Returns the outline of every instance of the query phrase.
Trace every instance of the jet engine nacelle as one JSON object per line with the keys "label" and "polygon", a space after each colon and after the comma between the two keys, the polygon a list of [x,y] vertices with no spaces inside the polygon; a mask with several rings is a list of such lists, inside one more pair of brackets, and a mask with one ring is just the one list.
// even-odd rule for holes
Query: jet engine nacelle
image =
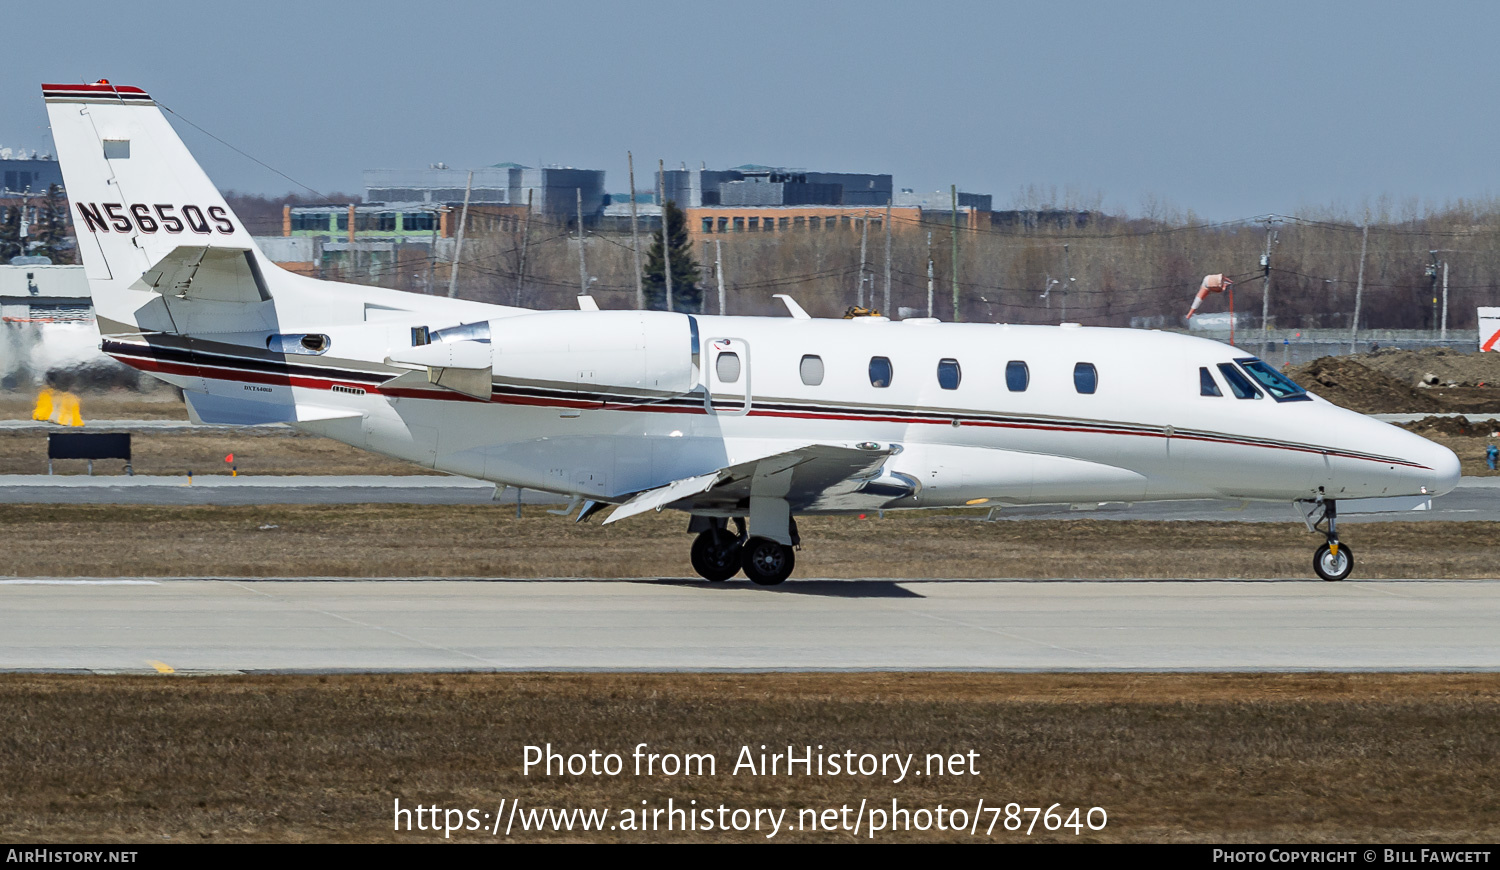
{"label": "jet engine nacelle", "polygon": [[690,319],[684,314],[652,311],[613,310],[544,312],[490,321],[493,372],[497,381],[521,386],[552,387],[596,386],[602,391],[651,396],[676,396],[692,391],[698,384]]}

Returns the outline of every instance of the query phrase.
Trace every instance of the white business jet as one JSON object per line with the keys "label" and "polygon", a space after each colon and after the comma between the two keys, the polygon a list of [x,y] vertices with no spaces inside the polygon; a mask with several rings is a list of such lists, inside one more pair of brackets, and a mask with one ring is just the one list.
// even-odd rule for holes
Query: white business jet
{"label": "white business jet", "polygon": [[182,389],[193,421],[240,424],[279,422],[435,470],[573,497],[579,521],[613,505],[607,523],[666,507],[691,514],[692,565],[711,582],[743,573],[767,586],[789,577],[800,541],[795,516],[881,510],[1203,499],[1286,501],[1298,505],[1309,529],[1326,535],[1313,566],[1325,580],[1348,577],[1354,554],[1338,540],[1336,504],[1345,500],[1440,495],[1457,485],[1458,458],[1440,445],[1311,396],[1271,366],[1229,345],[1176,334],[1113,328],[940,323],[931,319],[812,319],[787,297],[788,317],[728,317],[652,311],[602,310],[582,296],[579,310],[537,311],[314,279],[283,271],[265,257],[144,90],[101,83],[42,86],[106,353]]}

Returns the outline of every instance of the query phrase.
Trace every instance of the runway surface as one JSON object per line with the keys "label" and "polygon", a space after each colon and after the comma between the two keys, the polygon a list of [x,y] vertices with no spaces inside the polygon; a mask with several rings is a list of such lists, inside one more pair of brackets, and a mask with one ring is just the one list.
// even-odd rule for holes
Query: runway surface
{"label": "runway surface", "polygon": [[166,673],[355,670],[952,670],[1500,670],[1500,580],[1343,582],[1295,581],[992,581],[794,580],[774,589],[696,581],[446,581],[63,580],[15,578],[0,581],[0,670]]}
{"label": "runway surface", "polygon": [[[133,475],[0,475],[0,504],[228,505],[305,504],[487,504],[495,500],[514,505],[517,492],[514,487],[498,491],[494,483],[464,477],[441,475],[343,476],[232,476],[219,474],[192,477]],[[566,498],[532,490],[522,491],[523,504],[564,504]]]}

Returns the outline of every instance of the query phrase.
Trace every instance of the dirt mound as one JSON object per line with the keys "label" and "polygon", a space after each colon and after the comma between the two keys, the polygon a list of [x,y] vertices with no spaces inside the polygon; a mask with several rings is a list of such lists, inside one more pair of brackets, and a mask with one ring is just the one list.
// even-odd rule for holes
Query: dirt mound
{"label": "dirt mound", "polygon": [[1290,369],[1287,374],[1309,391],[1337,405],[1363,413],[1406,413],[1435,412],[1445,410],[1440,400],[1385,373],[1365,366],[1351,357],[1322,357],[1308,364]]}
{"label": "dirt mound", "polygon": [[1411,431],[1426,434],[1440,434],[1454,436],[1470,436],[1487,437],[1500,430],[1500,420],[1493,419],[1469,421],[1465,416],[1448,417],[1438,416],[1430,416],[1404,425]]}
{"label": "dirt mound", "polygon": [[1420,350],[1383,350],[1357,355],[1350,358],[1369,368],[1382,372],[1405,384],[1414,385],[1431,376],[1437,377],[1437,386],[1500,386],[1500,353],[1464,353],[1444,348],[1429,348]]}

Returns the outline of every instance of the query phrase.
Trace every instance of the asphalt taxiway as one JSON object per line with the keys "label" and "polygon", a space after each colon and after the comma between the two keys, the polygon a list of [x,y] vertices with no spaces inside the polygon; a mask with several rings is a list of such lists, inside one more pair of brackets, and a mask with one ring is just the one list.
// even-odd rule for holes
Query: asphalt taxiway
{"label": "asphalt taxiway", "polygon": [[553,580],[185,580],[12,578],[0,581],[0,671],[169,672],[544,670],[944,670],[1091,671],[1500,670],[1500,580],[1421,580],[1327,583],[1316,581],[1021,581],[795,580],[769,590],[738,582]]}

